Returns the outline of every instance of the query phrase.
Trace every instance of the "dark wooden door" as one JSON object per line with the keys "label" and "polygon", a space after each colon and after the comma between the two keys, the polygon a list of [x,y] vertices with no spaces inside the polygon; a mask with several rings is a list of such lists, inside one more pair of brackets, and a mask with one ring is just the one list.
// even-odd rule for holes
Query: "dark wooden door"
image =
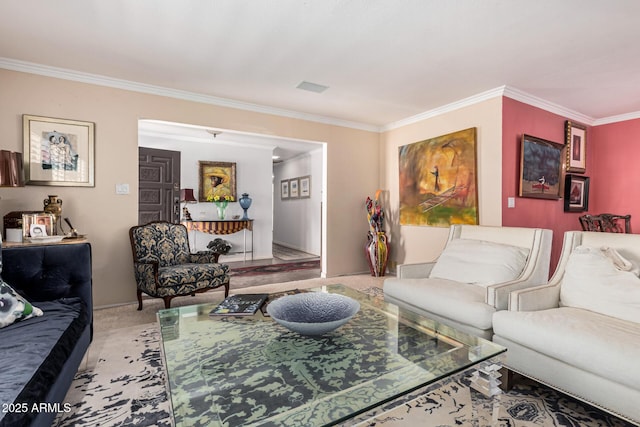
{"label": "dark wooden door", "polygon": [[163,220],[175,223],[179,222],[180,207],[179,203],[180,189],[180,152],[174,151],[139,147],[139,224],[144,224],[153,221]]}

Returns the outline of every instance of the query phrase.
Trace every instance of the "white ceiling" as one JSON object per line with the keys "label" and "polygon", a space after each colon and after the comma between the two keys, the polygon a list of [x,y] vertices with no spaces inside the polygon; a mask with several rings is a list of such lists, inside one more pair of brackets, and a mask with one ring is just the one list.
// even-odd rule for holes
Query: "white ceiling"
{"label": "white ceiling", "polygon": [[[3,68],[41,66],[100,76],[264,107],[275,112],[291,112],[381,129],[392,124],[487,91],[505,86],[583,115],[587,121],[632,114],[640,115],[640,0],[202,0],[4,0],[0,4],[0,64]],[[330,87],[321,94],[295,88],[302,80]]]}

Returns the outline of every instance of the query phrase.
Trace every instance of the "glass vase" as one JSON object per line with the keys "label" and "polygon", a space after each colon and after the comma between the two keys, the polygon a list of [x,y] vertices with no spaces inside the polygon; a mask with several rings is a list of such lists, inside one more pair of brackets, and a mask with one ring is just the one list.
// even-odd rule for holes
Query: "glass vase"
{"label": "glass vase", "polygon": [[244,212],[244,214],[242,218],[242,220],[249,220],[248,216],[247,211],[251,205],[252,201],[252,199],[250,198],[248,193],[243,193],[241,198],[239,199],[239,203],[242,208]]}
{"label": "glass vase", "polygon": [[219,220],[224,220],[225,218],[225,216],[226,206],[217,206],[217,212]]}

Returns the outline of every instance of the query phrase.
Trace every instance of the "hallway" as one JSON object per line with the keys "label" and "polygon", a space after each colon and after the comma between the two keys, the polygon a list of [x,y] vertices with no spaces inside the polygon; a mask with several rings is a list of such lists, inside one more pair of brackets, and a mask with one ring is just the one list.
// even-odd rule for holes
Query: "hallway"
{"label": "hallway", "polygon": [[[300,280],[319,278],[321,273],[320,266],[320,257],[276,244],[273,244],[273,257],[268,259],[240,261],[226,263],[229,265],[231,278],[231,289],[235,289],[274,283],[286,282]],[[225,263],[222,256],[220,262]]]}

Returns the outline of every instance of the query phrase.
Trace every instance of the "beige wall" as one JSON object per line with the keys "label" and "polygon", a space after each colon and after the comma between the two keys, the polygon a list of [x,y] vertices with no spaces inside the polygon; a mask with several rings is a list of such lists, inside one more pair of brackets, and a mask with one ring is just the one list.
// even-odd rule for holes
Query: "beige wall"
{"label": "beige wall", "polygon": [[387,191],[387,210],[391,219],[389,227],[392,247],[390,265],[429,261],[436,258],[444,246],[449,228],[416,226],[399,226],[398,221],[399,192],[398,169],[398,147],[441,135],[473,127],[477,128],[477,147],[479,214],[479,220],[481,225],[502,225],[501,201],[502,169],[501,163],[502,155],[502,105],[501,96],[386,132],[381,136],[381,162],[383,171],[381,188]]}
{"label": "beige wall", "polygon": [[[367,226],[364,199],[375,192],[381,173],[375,165],[380,165],[379,134],[306,121],[145,94],[0,69],[0,128],[3,136],[0,142],[0,148],[22,152],[22,114],[28,114],[96,122],[95,188],[34,186],[0,189],[0,217],[13,210],[41,210],[47,194],[57,194],[63,201],[63,216],[68,216],[80,232],[88,234],[93,250],[94,303],[98,306],[135,301],[135,292],[128,229],[137,222],[138,136],[138,119],[154,119],[325,142],[327,143],[326,276],[334,276],[368,270],[362,248],[366,238]],[[115,195],[115,185],[119,183],[129,183],[130,195]]]}

